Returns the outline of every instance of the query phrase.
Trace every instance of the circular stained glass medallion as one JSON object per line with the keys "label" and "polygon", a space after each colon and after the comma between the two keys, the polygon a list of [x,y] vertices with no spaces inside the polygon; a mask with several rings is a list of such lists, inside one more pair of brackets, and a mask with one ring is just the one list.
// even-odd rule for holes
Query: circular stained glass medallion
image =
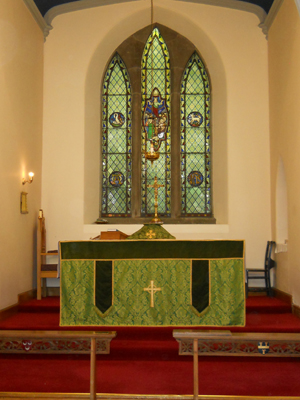
{"label": "circular stained glass medallion", "polygon": [[195,127],[199,127],[201,125],[203,121],[203,117],[201,113],[199,112],[194,112],[196,111],[192,112],[188,115],[187,120],[190,126]]}
{"label": "circular stained glass medallion", "polygon": [[190,172],[187,178],[188,181],[191,186],[196,187],[201,185],[203,181],[203,175],[198,171],[194,171]]}
{"label": "circular stained glass medallion", "polygon": [[124,175],[122,173],[118,171],[115,171],[110,174],[109,179],[110,184],[115,187],[119,187],[124,183],[125,179]]}
{"label": "circular stained glass medallion", "polygon": [[109,120],[110,124],[114,127],[120,127],[124,124],[125,120],[125,118],[123,114],[119,112],[113,112],[109,118]]}

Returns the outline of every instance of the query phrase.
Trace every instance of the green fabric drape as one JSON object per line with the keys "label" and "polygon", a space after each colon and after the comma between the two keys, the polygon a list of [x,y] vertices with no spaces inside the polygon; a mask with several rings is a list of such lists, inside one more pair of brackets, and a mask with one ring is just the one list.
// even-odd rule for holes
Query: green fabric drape
{"label": "green fabric drape", "polygon": [[112,261],[96,261],[95,266],[95,304],[102,314],[106,313],[112,305],[112,301],[113,293],[112,289],[113,277],[113,270]]}
{"label": "green fabric drape", "polygon": [[212,259],[237,258],[244,258],[244,241],[219,240],[197,241],[171,240],[126,240],[114,241],[110,240],[108,241],[82,241],[60,242],[61,256],[61,260],[80,259],[105,259],[109,260],[124,259],[142,259],[146,258],[157,259]]}
{"label": "green fabric drape", "polygon": [[[101,315],[95,305],[95,295],[94,291],[96,260],[61,260],[61,326],[67,326],[201,326],[244,326],[245,322],[244,276],[243,259],[214,259],[209,261],[210,269],[210,304],[201,315],[191,304],[191,264],[191,260],[164,260],[150,259],[146,260],[114,260],[113,287],[113,304],[105,314]],[[162,289],[154,294],[154,307],[150,308],[150,294],[143,289],[149,286],[151,280],[153,280],[155,287]]]}
{"label": "green fabric drape", "polygon": [[167,239],[171,239],[175,240],[176,238],[164,229],[161,225],[157,224],[153,224],[149,223],[151,224],[144,224],[144,226],[136,232],[125,239],[128,240],[136,240],[143,239],[152,240]]}
{"label": "green fabric drape", "polygon": [[200,313],[204,311],[209,305],[209,260],[193,260],[192,263],[192,304],[195,309]]}

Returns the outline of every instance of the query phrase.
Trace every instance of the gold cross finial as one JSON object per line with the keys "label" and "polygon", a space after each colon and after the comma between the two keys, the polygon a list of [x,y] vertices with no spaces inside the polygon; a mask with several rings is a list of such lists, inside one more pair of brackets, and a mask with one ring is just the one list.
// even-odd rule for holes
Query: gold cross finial
{"label": "gold cross finial", "polygon": [[144,287],[144,291],[146,291],[151,294],[150,301],[150,307],[153,308],[154,306],[154,293],[158,292],[156,291],[160,291],[163,289],[159,288],[156,288],[154,285],[154,281],[152,280],[151,279],[149,287],[145,288]]}

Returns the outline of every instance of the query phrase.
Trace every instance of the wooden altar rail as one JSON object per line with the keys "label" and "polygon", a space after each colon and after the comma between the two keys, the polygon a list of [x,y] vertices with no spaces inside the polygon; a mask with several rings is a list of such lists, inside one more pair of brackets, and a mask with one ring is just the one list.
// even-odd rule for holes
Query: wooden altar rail
{"label": "wooden altar rail", "polygon": [[[117,336],[115,331],[104,332],[84,331],[40,331],[18,330],[4,330],[0,332],[0,353],[15,352],[21,352],[18,350],[12,350],[11,347],[15,347],[16,344],[18,349],[21,340],[23,351],[31,351],[32,341],[40,341],[42,347],[34,349],[33,353],[46,353],[51,354],[58,353],[62,354],[67,352],[59,350],[60,346],[67,342],[71,347],[77,344],[88,343],[90,356],[90,400],[96,400],[96,363],[97,341],[99,341],[105,345],[102,350],[98,351],[98,354],[109,354],[110,350],[110,341]],[[49,344],[48,341],[56,342],[57,348],[58,350],[47,349]],[[86,344],[83,351],[74,351],[77,353],[86,353]]]}
{"label": "wooden altar rail", "polygon": [[300,333],[231,333],[230,331],[190,330],[173,330],[173,336],[179,344],[179,355],[193,355],[193,371],[194,399],[197,400],[199,395],[198,359],[199,355],[204,356],[243,356],[276,357],[300,357]]}

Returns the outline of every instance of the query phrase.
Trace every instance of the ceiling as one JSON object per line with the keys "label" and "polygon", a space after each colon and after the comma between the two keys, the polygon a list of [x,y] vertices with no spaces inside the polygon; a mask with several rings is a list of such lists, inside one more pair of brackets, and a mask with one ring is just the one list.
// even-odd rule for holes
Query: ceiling
{"label": "ceiling", "polygon": [[[34,0],[34,1],[40,12],[43,16],[52,8],[56,6],[68,3],[73,3],[81,0]],[[274,0],[239,0],[237,1],[241,1],[259,6],[267,13],[268,13],[272,5]],[[224,0],[225,3],[226,0]]]}

